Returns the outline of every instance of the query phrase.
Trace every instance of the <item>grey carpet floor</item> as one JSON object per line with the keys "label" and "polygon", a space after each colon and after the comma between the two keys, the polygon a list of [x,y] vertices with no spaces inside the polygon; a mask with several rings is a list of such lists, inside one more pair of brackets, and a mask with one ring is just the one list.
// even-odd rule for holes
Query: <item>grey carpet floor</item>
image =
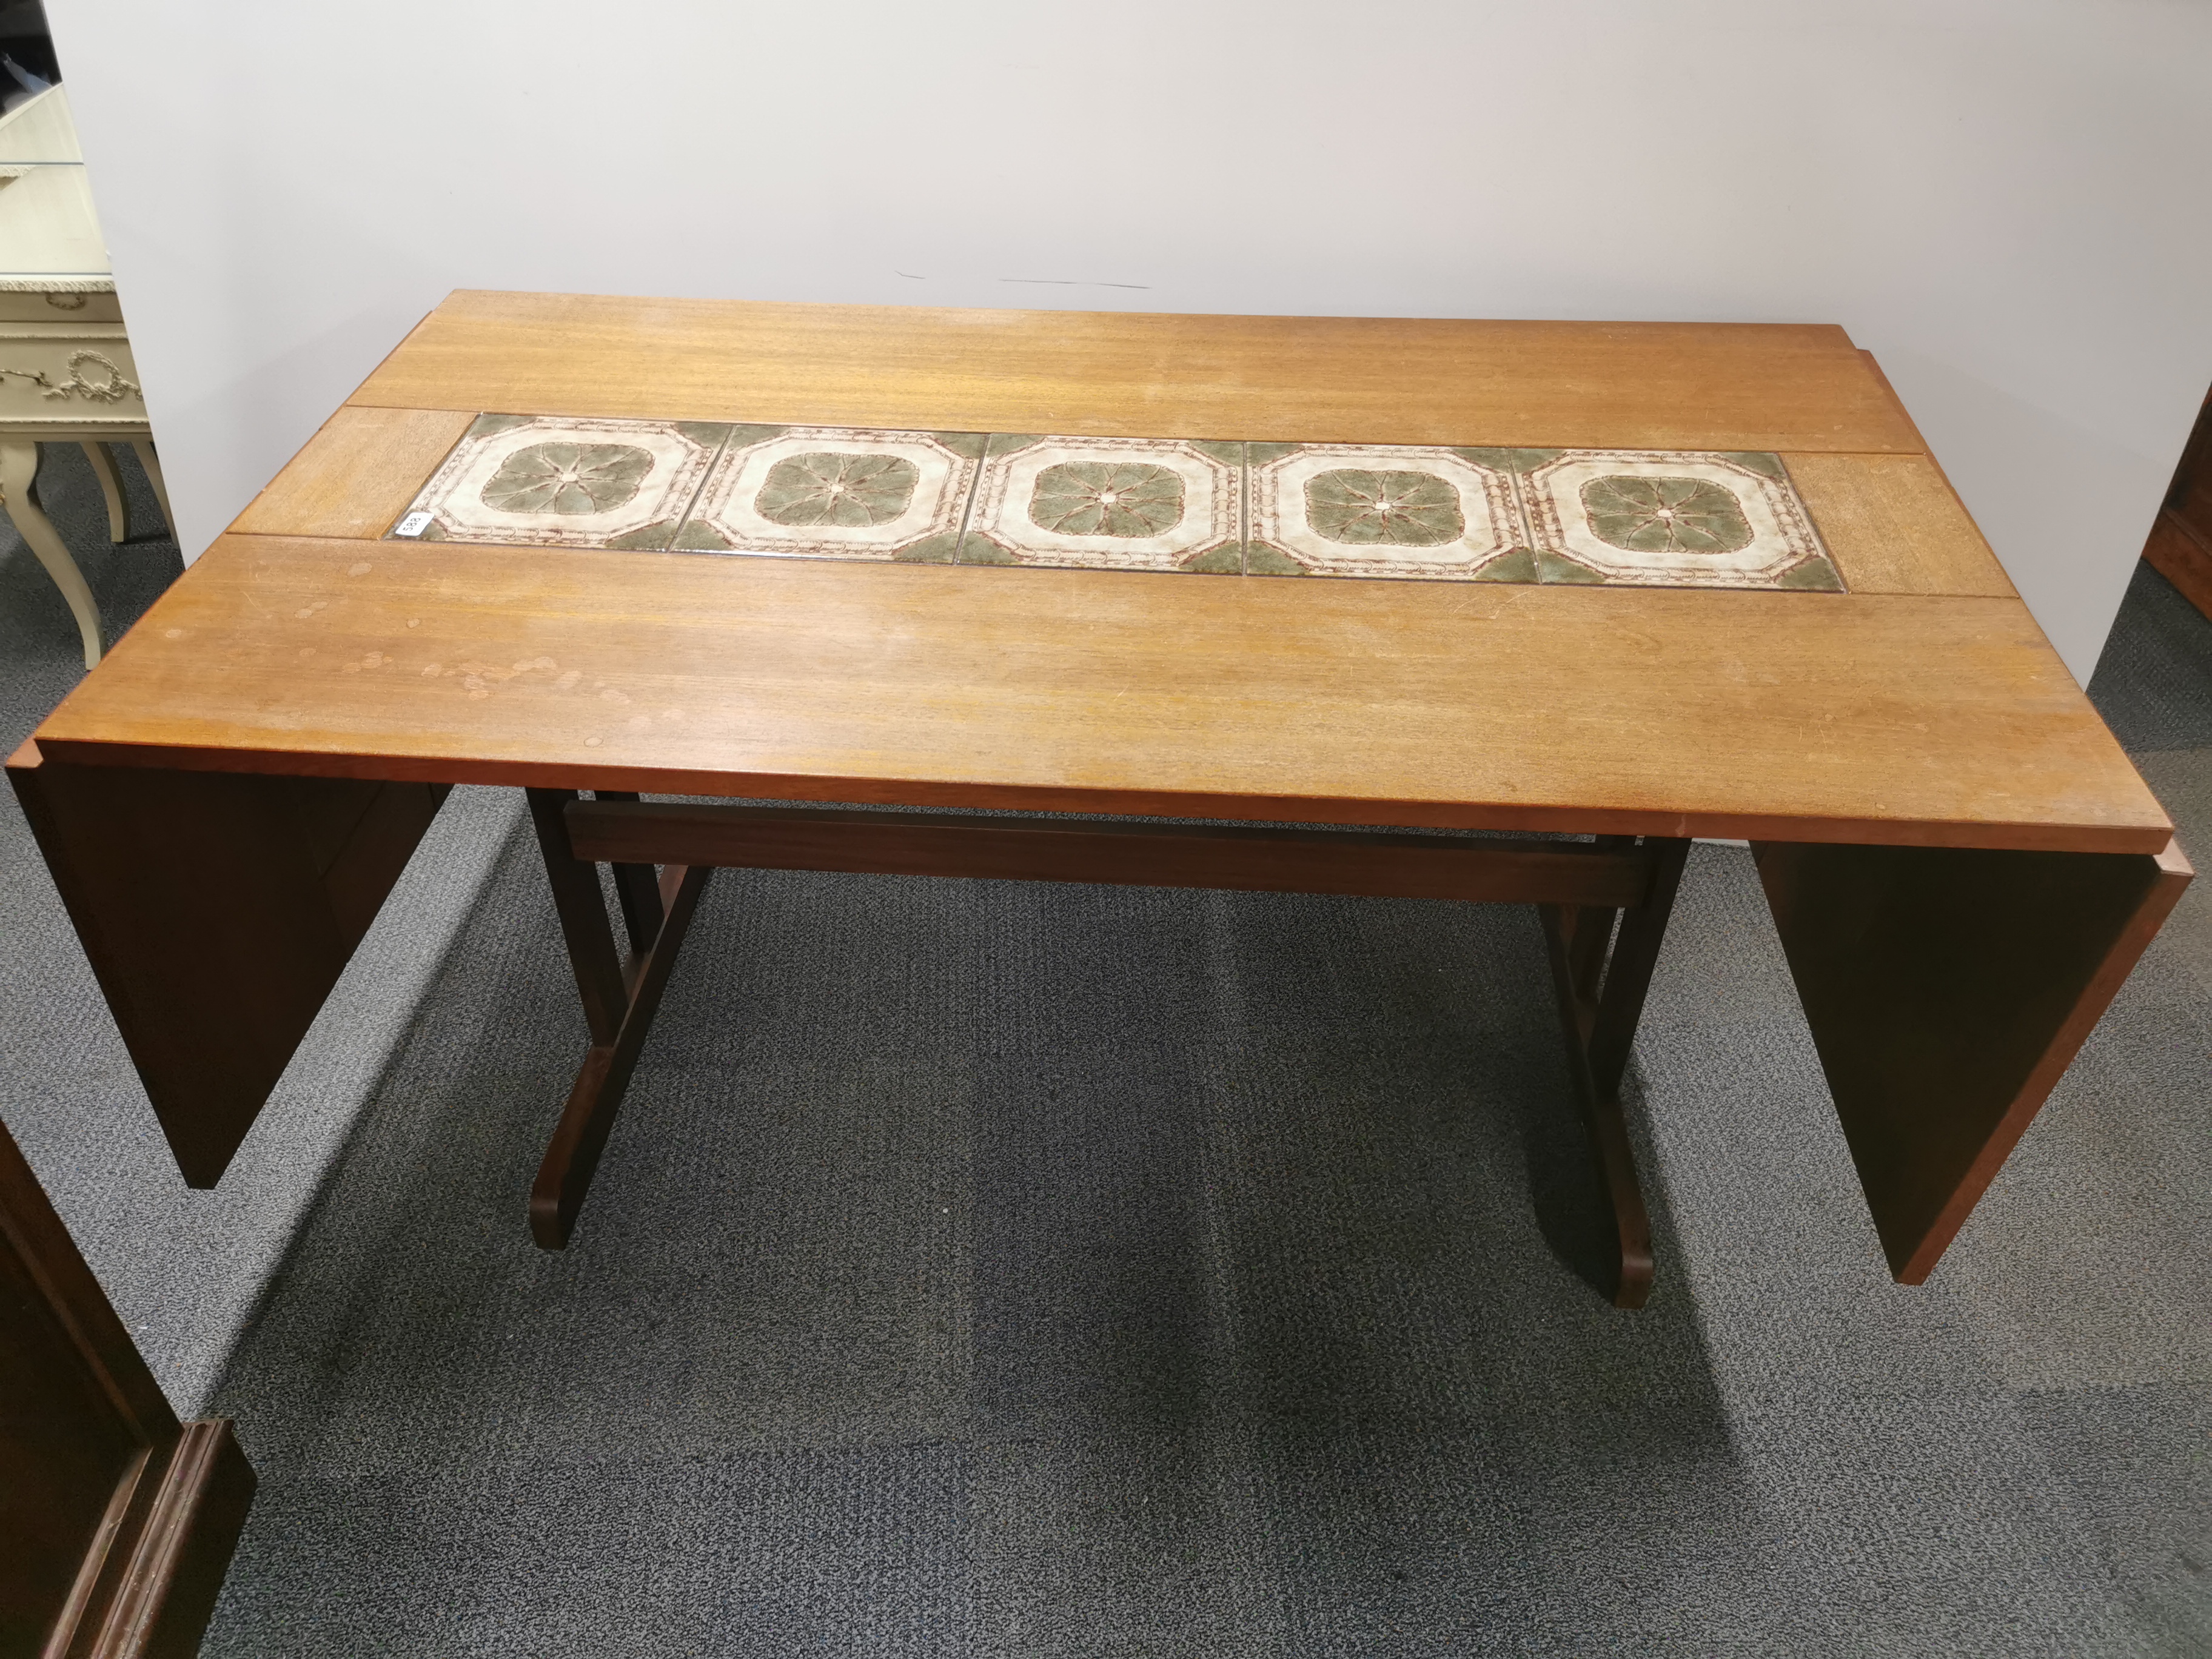
{"label": "grey carpet floor", "polygon": [[[262,1488],[204,1650],[210,1655],[2198,1655],[2212,1650],[2212,883],[2191,892],[1928,1287],[1888,1281],[1746,854],[1697,849],[1639,1042],[1630,1102],[1657,1224],[1661,1288],[1639,1315],[1607,1309],[1580,1276],[1589,1202],[1532,916],[1438,904],[763,874],[715,878],[571,1249],[530,1245],[524,1196],[585,1038],[533,852],[505,795],[458,793],[221,1190],[180,1187],[18,816],[3,816],[7,1116],[179,1406],[234,1414]],[[2193,845],[2212,848],[2212,629],[2145,572],[2093,689]],[[70,683],[67,619],[21,550],[0,544],[6,718],[20,735]],[[175,569],[173,549],[148,545],[88,572],[126,614]]]}

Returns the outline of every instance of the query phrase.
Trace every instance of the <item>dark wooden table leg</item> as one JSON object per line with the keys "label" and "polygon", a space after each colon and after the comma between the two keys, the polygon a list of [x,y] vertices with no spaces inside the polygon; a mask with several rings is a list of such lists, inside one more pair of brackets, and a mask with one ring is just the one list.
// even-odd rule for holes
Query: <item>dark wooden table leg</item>
{"label": "dark wooden table leg", "polygon": [[1895,1279],[1909,1285],[1924,1281],[2191,879],[2190,865],[2172,842],[2159,855],[1769,843],[1756,847],[1760,877],[1867,1199]]}
{"label": "dark wooden table leg", "polygon": [[1614,1305],[1629,1310],[1644,1306],[1654,1278],[1650,1224],[1619,1096],[1633,1039],[1690,844],[1686,840],[1650,840],[1645,843],[1656,854],[1650,890],[1644,905],[1620,911],[1590,907],[1540,906],[1568,1047],[1569,1064],[1613,1221],[1612,1249],[1619,1262],[1612,1297]]}
{"label": "dark wooden table leg", "polygon": [[[651,946],[663,921],[664,910],[656,870],[651,864],[617,862],[610,866],[633,953],[640,957]],[[636,803],[641,798],[636,793],[599,790],[593,793],[595,800]]]}
{"label": "dark wooden table leg", "polygon": [[570,1237],[684,938],[711,869],[671,866],[663,871],[653,900],[658,917],[647,945],[640,948],[626,971],[617,950],[595,865],[574,856],[562,811],[577,795],[567,790],[528,790],[531,811],[592,1042],[534,1182],[529,1206],[532,1236],[544,1249],[563,1249]]}

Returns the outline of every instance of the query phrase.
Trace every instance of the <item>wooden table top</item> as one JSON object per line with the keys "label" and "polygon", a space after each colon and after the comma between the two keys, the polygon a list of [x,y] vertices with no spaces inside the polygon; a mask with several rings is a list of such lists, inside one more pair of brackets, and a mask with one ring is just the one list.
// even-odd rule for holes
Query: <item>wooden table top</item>
{"label": "wooden table top", "polygon": [[[461,292],[425,320],[39,730],[39,747],[60,760],[780,798],[1293,820],[2155,853],[2172,826],[2023,607],[1870,358],[1832,326],[1504,323],[910,310]],[[1128,436],[1779,453],[1850,591],[1839,593],[1182,575],[599,551],[381,539],[471,422],[482,412]]]}

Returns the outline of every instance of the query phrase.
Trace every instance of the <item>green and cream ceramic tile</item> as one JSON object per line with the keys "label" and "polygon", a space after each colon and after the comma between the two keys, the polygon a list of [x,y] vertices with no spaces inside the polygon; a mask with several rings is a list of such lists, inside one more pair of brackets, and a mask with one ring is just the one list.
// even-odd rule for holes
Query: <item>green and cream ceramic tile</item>
{"label": "green and cream ceramic tile", "polygon": [[1186,440],[1142,440],[999,434],[992,437],[977,486],[975,504],[959,553],[960,562],[1235,574],[1242,570],[1241,444]]}
{"label": "green and cream ceramic tile", "polygon": [[1841,591],[1843,584],[1778,457],[1769,453],[1563,450],[1521,472],[1519,483],[1543,580],[1627,585]]}
{"label": "green and cream ceramic tile", "polygon": [[680,549],[758,556],[950,563],[955,554],[974,477],[985,442],[984,434],[809,427],[739,426],[733,430],[675,543]]}
{"label": "green and cream ceramic tile", "polygon": [[1468,451],[1437,447],[1252,443],[1247,446],[1250,520],[1245,565],[1250,574],[1534,581],[1536,578],[1509,469]]}
{"label": "green and cream ceramic tile", "polygon": [[603,418],[484,415],[471,425],[390,533],[395,538],[589,549],[668,546],[729,428],[720,424]]}

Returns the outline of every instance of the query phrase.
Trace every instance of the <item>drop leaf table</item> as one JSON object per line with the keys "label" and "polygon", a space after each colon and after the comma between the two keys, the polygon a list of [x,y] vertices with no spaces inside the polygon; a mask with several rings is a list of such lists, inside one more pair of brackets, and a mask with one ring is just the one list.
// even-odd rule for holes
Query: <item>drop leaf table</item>
{"label": "drop leaf table", "polygon": [[452,783],[526,788],[590,1036],[529,1205],[539,1243],[565,1244],[708,875],[731,866],[1522,902],[1541,906],[1573,1080],[1610,1204],[1615,1301],[1637,1305],[1652,1279],[1649,1231],[1619,1097],[1691,838],[1747,839],[1892,1272],[1924,1279],[2191,878],[2166,817],[2037,628],[1870,356],[1832,325],[1610,325],[949,311],[457,292],[417,326],[15,755],[9,770],[186,1180],[216,1183]]}

